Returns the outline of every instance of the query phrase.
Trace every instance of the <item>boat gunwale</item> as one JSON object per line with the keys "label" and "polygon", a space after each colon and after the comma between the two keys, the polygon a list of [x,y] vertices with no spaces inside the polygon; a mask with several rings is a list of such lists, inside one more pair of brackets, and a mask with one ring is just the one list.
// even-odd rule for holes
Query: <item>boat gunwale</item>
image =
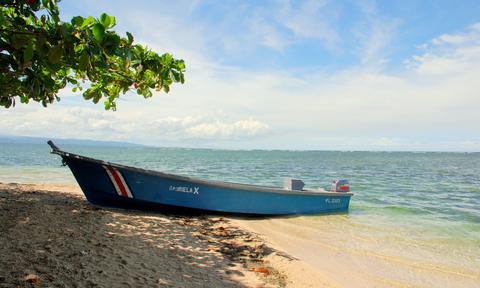
{"label": "boat gunwale", "polygon": [[63,157],[71,158],[99,164],[106,165],[134,172],[138,172],[153,176],[159,176],[170,179],[196,183],[197,184],[207,185],[221,188],[225,188],[241,190],[253,192],[265,192],[282,194],[295,195],[321,196],[350,197],[354,195],[352,192],[335,192],[327,191],[305,190],[289,190],[278,187],[256,185],[252,184],[239,183],[214,180],[208,180],[187,176],[162,172],[158,171],[124,165],[101,160],[64,151],[58,148],[52,148],[51,153],[59,155]]}

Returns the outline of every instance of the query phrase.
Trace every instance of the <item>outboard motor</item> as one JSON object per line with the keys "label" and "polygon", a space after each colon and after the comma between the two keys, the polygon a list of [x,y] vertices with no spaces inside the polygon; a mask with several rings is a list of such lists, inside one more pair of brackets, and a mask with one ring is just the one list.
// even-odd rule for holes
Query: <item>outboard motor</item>
{"label": "outboard motor", "polygon": [[332,181],[331,191],[334,192],[349,192],[350,190],[350,188],[348,180],[337,180],[339,179]]}

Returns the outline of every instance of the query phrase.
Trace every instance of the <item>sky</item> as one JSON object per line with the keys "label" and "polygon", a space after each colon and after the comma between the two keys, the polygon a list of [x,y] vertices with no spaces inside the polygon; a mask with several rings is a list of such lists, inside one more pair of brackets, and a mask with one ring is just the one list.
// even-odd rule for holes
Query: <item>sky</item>
{"label": "sky", "polygon": [[139,1],[64,1],[60,2],[61,17],[66,21],[77,15],[98,17],[103,12],[116,16],[117,24],[114,29],[120,33],[131,32],[137,41],[160,53],[168,52],[186,61],[186,83],[173,85],[169,94],[157,93],[148,100],[129,92],[119,98],[116,112],[105,111],[102,104],[95,105],[67,89],[60,91],[61,101],[45,108],[35,103],[0,110],[0,134],[65,138],[124,141],[156,146],[233,149],[346,150],[403,151],[480,151],[480,1],[265,1]]}

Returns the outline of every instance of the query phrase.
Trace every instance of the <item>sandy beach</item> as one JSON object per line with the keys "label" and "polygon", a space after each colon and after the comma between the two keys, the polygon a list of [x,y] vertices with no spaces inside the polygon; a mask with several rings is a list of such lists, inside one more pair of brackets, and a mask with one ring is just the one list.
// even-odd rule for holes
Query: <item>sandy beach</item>
{"label": "sandy beach", "polygon": [[43,185],[0,183],[0,262],[0,287],[339,287],[335,282],[306,264],[286,254],[267,245],[264,237],[240,228],[227,218],[203,215],[175,215],[152,212],[99,208],[88,203],[76,185]]}

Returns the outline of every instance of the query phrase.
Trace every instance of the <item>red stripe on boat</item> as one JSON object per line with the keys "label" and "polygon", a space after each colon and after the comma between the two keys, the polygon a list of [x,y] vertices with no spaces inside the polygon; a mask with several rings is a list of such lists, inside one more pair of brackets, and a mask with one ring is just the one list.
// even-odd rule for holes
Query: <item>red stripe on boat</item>
{"label": "red stripe on boat", "polygon": [[128,197],[128,194],[120,178],[118,171],[110,167],[109,166],[110,171],[116,182],[121,192],[121,193],[124,197]]}
{"label": "red stripe on boat", "polygon": [[114,168],[110,166],[104,166],[104,167],[107,171],[113,183],[118,194],[124,197],[133,198],[125,181],[122,175],[119,171]]}

